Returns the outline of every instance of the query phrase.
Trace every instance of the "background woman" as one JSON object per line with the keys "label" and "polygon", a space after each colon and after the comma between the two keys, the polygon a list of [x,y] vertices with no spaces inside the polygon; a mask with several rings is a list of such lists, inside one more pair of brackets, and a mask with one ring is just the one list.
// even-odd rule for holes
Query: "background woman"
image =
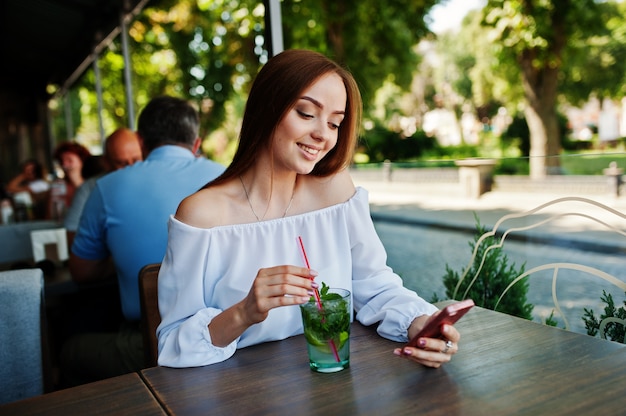
{"label": "background woman", "polygon": [[54,219],[61,220],[64,218],[66,210],[70,207],[75,192],[85,180],[82,174],[82,170],[85,163],[91,154],[87,148],[76,142],[64,142],[57,147],[54,153],[54,158],[61,168],[63,172],[63,177],[53,181],[52,185],[50,201],[50,217]]}

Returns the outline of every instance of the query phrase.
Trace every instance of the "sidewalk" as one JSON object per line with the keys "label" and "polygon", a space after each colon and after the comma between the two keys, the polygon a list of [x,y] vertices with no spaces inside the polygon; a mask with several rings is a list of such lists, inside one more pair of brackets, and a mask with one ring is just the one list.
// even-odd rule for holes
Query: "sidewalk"
{"label": "sidewalk", "polygon": [[[626,212],[626,196],[614,197],[602,192],[587,192],[567,185],[562,193],[551,190],[534,191],[496,188],[476,199],[464,197],[459,183],[439,178],[429,181],[396,181],[389,182],[361,177],[353,175],[355,184],[368,190],[372,217],[388,253],[388,263],[402,278],[406,285],[428,299],[433,292],[443,298],[445,290],[442,279],[448,267],[459,272],[467,267],[471,252],[468,244],[476,234],[475,214],[486,229],[490,230],[504,215],[524,213],[554,199],[573,196],[590,199],[622,213]],[[596,268],[624,280],[624,255],[626,251],[626,237],[586,217],[568,216],[555,219],[535,229],[510,233],[506,240],[519,240],[505,245],[510,264],[526,264],[527,269],[554,262],[574,262]],[[582,319],[584,306],[598,313],[605,307],[599,300],[603,290],[613,294],[614,299],[621,299],[624,293],[609,283],[587,275],[571,271],[561,271],[557,290],[562,310],[567,317],[572,331],[585,334],[586,330]],[[568,202],[542,210],[534,214],[535,221],[518,219],[504,222],[498,229],[503,231],[512,227],[520,227],[572,210],[585,212],[620,230],[626,230],[626,219],[612,213],[581,202]],[[552,297],[552,273],[536,273],[530,281],[528,300],[534,307],[533,313],[534,321],[543,322],[555,309]]]}
{"label": "sidewalk", "polygon": [[[626,213],[626,196],[617,197],[602,193],[568,189],[562,192],[534,192],[495,188],[476,199],[464,197],[459,183],[434,181],[427,183],[385,181],[368,178],[361,179],[357,173],[353,178],[357,186],[361,186],[369,191],[372,216],[376,221],[386,221],[451,229],[475,234],[476,228],[475,213],[482,225],[491,230],[498,220],[508,214],[522,213],[536,208],[545,203],[558,198],[575,196],[596,201],[622,213]],[[606,226],[583,217],[575,216],[566,216],[554,220],[532,230],[516,232],[510,237],[528,239],[560,245],[573,246],[585,250],[607,253],[626,253],[626,236],[611,230]],[[551,216],[572,211],[583,212],[621,230],[626,230],[626,218],[581,202],[566,202],[540,210],[534,217],[544,220]],[[509,220],[498,228],[504,231],[511,227],[516,227],[530,224],[529,220]]]}

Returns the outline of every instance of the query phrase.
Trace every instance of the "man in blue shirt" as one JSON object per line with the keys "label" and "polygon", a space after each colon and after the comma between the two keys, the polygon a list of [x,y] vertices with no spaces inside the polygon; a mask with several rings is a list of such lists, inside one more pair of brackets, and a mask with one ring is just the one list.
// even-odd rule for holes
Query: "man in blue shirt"
{"label": "man in blue shirt", "polygon": [[81,334],[69,340],[62,351],[61,363],[66,383],[72,385],[109,377],[142,369],[144,364],[143,345],[138,323],[141,317],[138,287],[138,272],[146,264],[162,262],[166,249],[168,236],[167,221],[174,214],[181,201],[223,172],[224,167],[203,157],[195,157],[200,144],[198,114],[187,102],[173,97],[164,96],[151,99],[138,118],[138,135],[143,145],[145,160],[109,174],[98,180],[86,203],[72,247],[69,264],[73,279],[78,283],[107,278],[112,259],[118,279],[122,311],[126,321],[118,333],[108,334]]}

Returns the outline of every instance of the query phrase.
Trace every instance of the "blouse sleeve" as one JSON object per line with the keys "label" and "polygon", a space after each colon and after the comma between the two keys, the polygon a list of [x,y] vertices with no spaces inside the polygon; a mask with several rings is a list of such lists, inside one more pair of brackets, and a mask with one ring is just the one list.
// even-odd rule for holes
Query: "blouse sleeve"
{"label": "blouse sleeve", "polygon": [[225,347],[217,347],[212,344],[208,326],[212,319],[223,311],[215,308],[207,308],[204,299],[204,278],[206,271],[206,259],[198,258],[204,253],[208,253],[210,246],[210,237],[206,230],[195,229],[170,218],[167,250],[160,269],[158,281],[159,308],[162,320],[157,330],[159,352],[158,365],[172,367],[190,367],[207,365],[223,361],[231,357],[235,352],[238,339]]}
{"label": "blouse sleeve", "polygon": [[414,292],[404,287],[402,280],[387,264],[387,255],[384,247],[375,229],[371,217],[366,192],[365,197],[355,200],[354,211],[347,220],[351,242],[353,286],[355,311],[357,312],[356,319],[364,325],[379,323],[377,331],[381,336],[396,341],[405,342],[408,338],[408,329],[412,321],[417,317],[423,315],[430,315],[439,309],[420,297]]}

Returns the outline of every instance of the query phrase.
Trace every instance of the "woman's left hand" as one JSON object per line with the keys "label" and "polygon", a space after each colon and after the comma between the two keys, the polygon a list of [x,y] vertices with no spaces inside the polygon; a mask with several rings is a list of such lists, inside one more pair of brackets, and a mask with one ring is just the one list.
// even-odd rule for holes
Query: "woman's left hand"
{"label": "woman's left hand", "polygon": [[452,356],[459,350],[459,346],[460,334],[454,326],[446,324],[442,326],[442,338],[429,338],[423,337],[418,340],[419,348],[405,346],[394,350],[395,355],[402,356],[426,366],[434,368],[438,368],[443,364],[450,361]]}

